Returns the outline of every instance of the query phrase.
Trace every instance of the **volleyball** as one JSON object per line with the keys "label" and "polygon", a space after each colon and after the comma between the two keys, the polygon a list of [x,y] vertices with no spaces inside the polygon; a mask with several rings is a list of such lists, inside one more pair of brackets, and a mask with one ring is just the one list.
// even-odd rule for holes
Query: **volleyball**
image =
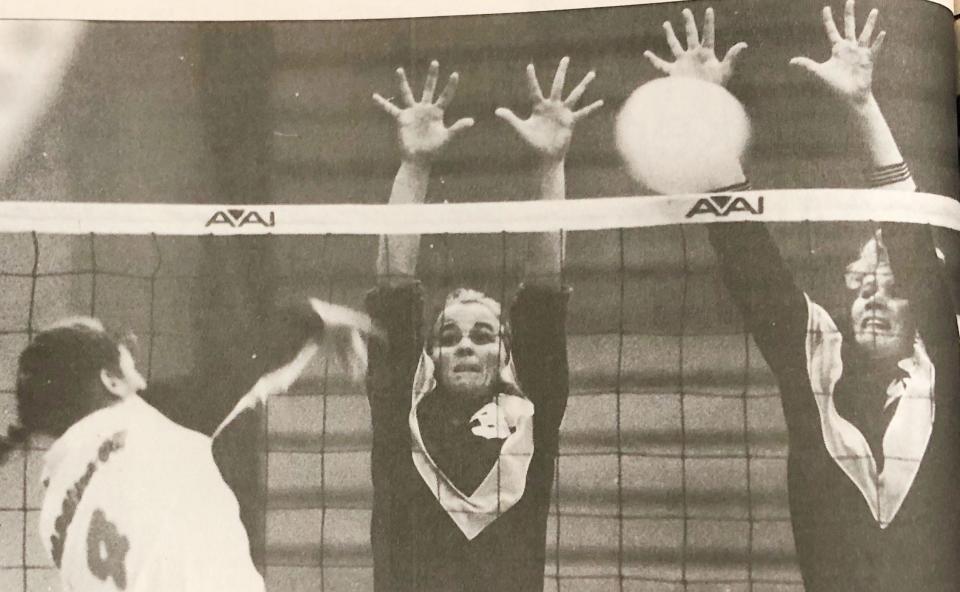
{"label": "volleyball", "polygon": [[637,88],[625,102],[617,117],[615,131],[617,148],[634,180],[661,194],[706,192],[731,183],[731,171],[739,171],[739,163],[748,145],[750,134],[750,122],[743,105],[722,86],[692,78],[667,77],[654,80]]}

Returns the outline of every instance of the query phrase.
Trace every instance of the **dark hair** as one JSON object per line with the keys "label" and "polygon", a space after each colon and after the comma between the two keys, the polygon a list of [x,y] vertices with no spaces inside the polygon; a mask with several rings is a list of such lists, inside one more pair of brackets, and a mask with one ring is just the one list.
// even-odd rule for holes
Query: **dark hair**
{"label": "dark hair", "polygon": [[15,447],[26,441],[31,433],[36,433],[59,437],[72,425],[95,409],[100,391],[99,375],[102,369],[118,375],[121,371],[119,365],[120,352],[118,342],[93,322],[77,321],[40,332],[20,355],[16,386],[16,399],[19,424],[11,427],[6,438],[0,438],[0,460]]}

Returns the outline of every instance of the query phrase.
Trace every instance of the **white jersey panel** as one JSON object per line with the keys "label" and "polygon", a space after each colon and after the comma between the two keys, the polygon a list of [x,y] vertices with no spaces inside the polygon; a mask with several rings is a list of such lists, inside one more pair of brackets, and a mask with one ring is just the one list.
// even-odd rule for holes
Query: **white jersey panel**
{"label": "white jersey panel", "polygon": [[48,552],[60,569],[64,591],[203,592],[221,590],[263,592],[263,581],[250,560],[248,538],[240,520],[237,501],[216,467],[209,438],[175,424],[140,399],[135,397],[89,416],[71,428],[49,451],[43,477],[47,487],[40,522],[41,537]]}

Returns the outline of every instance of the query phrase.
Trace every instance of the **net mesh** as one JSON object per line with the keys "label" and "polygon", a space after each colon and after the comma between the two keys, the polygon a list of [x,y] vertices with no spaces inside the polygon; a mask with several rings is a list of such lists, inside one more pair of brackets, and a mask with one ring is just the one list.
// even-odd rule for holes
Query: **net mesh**
{"label": "net mesh", "polygon": [[[703,227],[667,226],[567,233],[563,277],[574,289],[567,320],[571,393],[561,435],[548,528],[545,580],[547,590],[799,590],[785,490],[786,436],[775,383],[723,288]],[[99,316],[110,327],[128,329],[139,335],[138,363],[155,382],[204,367],[198,329],[219,301],[225,308],[238,295],[197,296],[218,273],[238,289],[280,302],[311,295],[358,308],[373,282],[376,236],[263,237],[141,237],[3,234],[2,294],[2,417],[7,424],[14,418],[13,388],[16,356],[37,329],[61,316],[83,312]],[[319,360],[287,395],[272,399],[262,416],[263,454],[247,461],[262,464],[259,492],[264,568],[269,589],[367,590],[372,588],[369,527],[371,512],[369,407],[362,386],[350,383],[337,363]],[[508,303],[524,275],[524,235],[448,235],[423,236],[420,269],[431,311],[454,286],[472,286]],[[37,479],[45,443],[37,442],[4,466],[0,498],[0,560],[4,590],[58,589],[57,579],[37,537],[37,514],[43,496]],[[871,226],[857,223],[785,223],[770,226],[800,285],[827,308],[843,304],[842,268]],[[253,275],[208,262],[213,247],[261,254],[260,272]]]}

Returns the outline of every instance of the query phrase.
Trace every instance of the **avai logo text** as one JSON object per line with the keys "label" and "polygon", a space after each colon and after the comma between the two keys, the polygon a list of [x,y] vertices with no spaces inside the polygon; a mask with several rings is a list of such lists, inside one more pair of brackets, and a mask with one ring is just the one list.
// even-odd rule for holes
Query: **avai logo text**
{"label": "avai logo text", "polygon": [[272,210],[265,213],[258,212],[257,210],[233,209],[216,211],[206,223],[204,227],[209,227],[215,225],[226,225],[232,228],[237,228],[252,225],[259,225],[265,227],[275,227],[275,214]]}
{"label": "avai logo text", "polygon": [[759,215],[764,213],[764,200],[763,196],[752,197],[724,195],[713,195],[708,197],[700,198],[686,214],[686,219],[699,215],[707,214],[717,217],[723,217],[740,212],[752,215]]}

